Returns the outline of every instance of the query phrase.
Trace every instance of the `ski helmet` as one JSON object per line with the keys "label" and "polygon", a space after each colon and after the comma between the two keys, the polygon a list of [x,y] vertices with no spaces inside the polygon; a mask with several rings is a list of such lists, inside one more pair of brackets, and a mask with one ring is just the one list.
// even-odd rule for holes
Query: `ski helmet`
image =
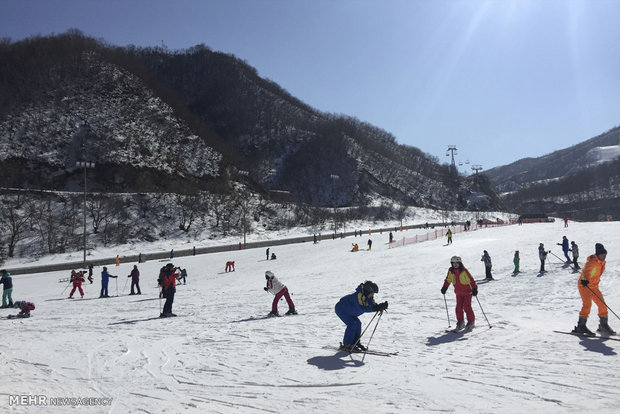
{"label": "ski helmet", "polygon": [[451,263],[461,263],[462,265],[462,261],[461,257],[457,256],[452,256],[450,260]]}
{"label": "ski helmet", "polygon": [[274,277],[274,274],[270,271],[266,271],[265,274],[266,279],[269,279]]}
{"label": "ski helmet", "polygon": [[378,293],[379,291],[379,289],[377,285],[371,281],[365,281],[363,285],[363,292],[366,296],[367,295],[371,293]]}
{"label": "ski helmet", "polygon": [[21,301],[15,301],[13,307],[15,308],[19,308],[21,304]]}

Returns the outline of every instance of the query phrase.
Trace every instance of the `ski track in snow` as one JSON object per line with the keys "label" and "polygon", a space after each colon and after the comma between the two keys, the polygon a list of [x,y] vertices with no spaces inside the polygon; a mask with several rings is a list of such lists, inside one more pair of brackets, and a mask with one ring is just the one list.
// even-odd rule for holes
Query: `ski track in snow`
{"label": "ski track in snow", "polygon": [[[26,394],[54,397],[112,397],[112,406],[80,406],[76,412],[111,413],[207,412],[214,413],[346,412],[357,406],[384,413],[416,412],[509,413],[616,412],[620,396],[620,342],[555,334],[553,330],[570,330],[576,323],[581,302],[577,289],[578,273],[551,258],[547,265],[549,272],[539,277],[537,248],[540,241],[562,258],[558,243],[564,234],[579,244],[581,265],[600,241],[610,253],[600,287],[610,308],[620,310],[620,223],[573,223],[565,230],[560,222],[488,229],[454,235],[453,244],[444,248],[442,239],[391,249],[383,243],[389,235],[374,234],[372,252],[350,253],[351,242],[365,243],[369,236],[309,244],[272,247],[279,260],[265,262],[263,249],[220,253],[172,260],[188,270],[188,284],[178,286],[173,309],[179,318],[158,319],[161,305],[155,284],[161,260],[140,264],[142,296],[127,296],[129,286],[120,292],[133,263],[109,268],[121,280],[110,282],[110,293],[119,297],[89,300],[99,295],[99,267],[93,284],[85,284],[86,299],[60,300],[65,284],[56,282],[65,272],[14,276],[14,300],[31,300],[37,305],[30,319],[4,320],[0,364],[4,380],[0,384],[0,397],[9,412],[68,412],[68,407],[8,406],[9,395]],[[375,299],[391,303],[376,329],[370,349],[400,352],[395,356],[352,355],[333,349],[342,339],[345,327],[332,310],[341,296],[352,292],[363,280],[373,280],[381,288]],[[441,287],[452,255],[459,254],[476,280],[483,279],[482,249],[492,254],[494,281],[480,284],[478,300],[471,301],[476,315],[476,329],[467,333],[446,332],[448,322]],[[300,315],[266,318],[273,296],[263,292],[265,270],[272,270],[289,289]],[[451,328],[455,325],[453,288],[446,293]],[[512,276],[512,256],[519,249],[522,273]],[[236,260],[236,272],[219,274],[226,260]],[[587,326],[594,330],[598,323],[594,306]],[[610,313],[610,324],[620,331],[620,320]],[[286,301],[279,302],[280,313],[287,311]],[[17,311],[1,309],[0,318]],[[360,317],[366,325],[373,314]],[[363,340],[369,340],[372,326]],[[487,324],[481,305],[492,327]]]}

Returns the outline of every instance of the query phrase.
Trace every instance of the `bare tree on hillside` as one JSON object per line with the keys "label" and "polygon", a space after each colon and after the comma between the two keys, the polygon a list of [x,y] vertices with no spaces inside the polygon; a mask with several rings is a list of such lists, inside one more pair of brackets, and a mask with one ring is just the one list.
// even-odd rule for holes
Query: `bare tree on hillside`
{"label": "bare tree on hillside", "polygon": [[2,233],[7,235],[7,239],[8,257],[14,257],[15,249],[16,244],[23,238],[27,230],[27,226],[30,218],[28,209],[25,208],[23,195],[7,196],[0,198],[0,224],[2,227]]}

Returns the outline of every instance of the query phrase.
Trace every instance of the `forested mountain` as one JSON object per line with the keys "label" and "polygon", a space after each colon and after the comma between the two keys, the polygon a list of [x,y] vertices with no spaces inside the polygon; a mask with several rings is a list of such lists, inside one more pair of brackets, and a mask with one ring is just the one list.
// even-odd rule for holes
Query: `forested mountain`
{"label": "forested mountain", "polygon": [[273,82],[260,77],[255,69],[234,56],[214,51],[203,45],[180,51],[110,46],[73,30],[58,36],[33,38],[14,43],[5,40],[0,45],[0,166],[5,172],[0,179],[1,187],[65,190],[82,189],[82,172],[75,167],[78,160],[94,161],[97,167],[90,173],[93,189],[109,192],[232,192],[231,182],[240,178],[239,171],[249,171],[249,177],[244,180],[254,191],[281,190],[290,192],[292,201],[321,206],[363,206],[372,198],[378,197],[410,205],[443,208],[498,208],[497,200],[489,186],[482,194],[477,183],[459,176],[436,159],[414,147],[399,145],[391,134],[354,118],[317,111],[289,94]]}
{"label": "forested mountain", "polygon": [[545,213],[585,220],[616,219],[620,216],[620,127],[616,127],[598,136],[571,147],[536,158],[523,159],[508,165],[488,170],[486,174],[501,194],[501,199],[510,211],[522,213]]}

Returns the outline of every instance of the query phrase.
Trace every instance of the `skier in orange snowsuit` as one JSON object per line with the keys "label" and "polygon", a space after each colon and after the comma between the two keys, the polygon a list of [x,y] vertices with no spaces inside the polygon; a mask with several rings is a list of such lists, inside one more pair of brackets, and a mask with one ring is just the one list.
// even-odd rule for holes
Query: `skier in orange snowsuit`
{"label": "skier in orange snowsuit", "polygon": [[589,316],[593,300],[598,308],[598,314],[600,321],[598,331],[603,334],[610,335],[614,335],[615,331],[608,325],[608,309],[604,301],[603,296],[598,287],[601,276],[605,269],[607,251],[602,244],[596,242],[595,249],[595,254],[588,257],[585,265],[582,270],[578,283],[578,289],[582,299],[583,305],[579,314],[579,321],[573,332],[588,335],[595,335],[586,326],[587,319]]}

